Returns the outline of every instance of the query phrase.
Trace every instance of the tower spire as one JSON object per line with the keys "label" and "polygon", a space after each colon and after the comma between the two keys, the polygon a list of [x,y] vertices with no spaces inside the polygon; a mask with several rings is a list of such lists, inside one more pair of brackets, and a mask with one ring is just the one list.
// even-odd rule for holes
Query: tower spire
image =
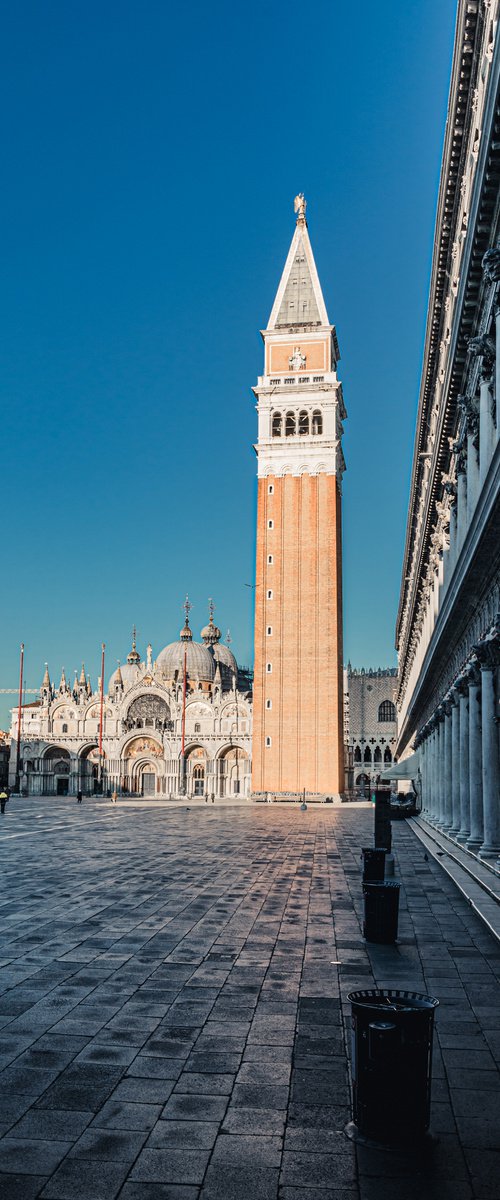
{"label": "tower spire", "polygon": [[137,650],[136,644],[137,632],[135,622],[132,629],[132,647],[127,657],[127,663],[133,665],[140,663],[140,655]]}

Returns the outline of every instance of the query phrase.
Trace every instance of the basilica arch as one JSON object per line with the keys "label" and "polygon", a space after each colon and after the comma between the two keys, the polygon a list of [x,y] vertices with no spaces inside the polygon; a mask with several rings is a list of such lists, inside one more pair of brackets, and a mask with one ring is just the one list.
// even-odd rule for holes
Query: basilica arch
{"label": "basilica arch", "polygon": [[250,757],[246,749],[232,741],[229,745],[223,747],[217,754],[216,761],[217,794],[221,797],[245,797],[250,795],[251,785],[251,770]]}
{"label": "basilica arch", "polygon": [[124,792],[153,798],[165,791],[162,782],[165,777],[165,766],[164,749],[161,743],[151,735],[139,735],[131,738],[124,746],[122,750],[120,789]]}

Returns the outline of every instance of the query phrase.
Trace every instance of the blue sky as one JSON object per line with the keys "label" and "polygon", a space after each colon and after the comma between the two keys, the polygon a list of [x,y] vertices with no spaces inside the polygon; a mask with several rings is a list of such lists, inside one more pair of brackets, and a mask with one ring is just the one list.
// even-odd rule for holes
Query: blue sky
{"label": "blue sky", "polygon": [[[239,662],[251,662],[254,553],[256,422],[251,389],[263,367],[259,330],[267,321],[294,228],[293,198],[299,190],[307,196],[309,230],[329,314],[337,328],[346,408],[344,503],[345,658],[357,665],[395,664],[394,639],[438,183],[455,19],[455,0],[346,4],[320,0],[311,9],[294,0],[247,4],[124,0],[28,3],[3,10],[0,50],[3,132],[1,350],[3,547],[3,621],[1,687],[17,686],[19,642],[25,640],[27,684],[38,687],[46,660],[55,679],[85,662],[96,684],[102,639],[107,643],[107,676],[128,650],[134,620],[142,652],[150,639],[155,654],[178,634],[185,592],[190,594],[195,637],[206,620],[207,597],[215,597],[217,622],[231,633]],[[1,696],[0,725],[5,726],[11,700]]]}

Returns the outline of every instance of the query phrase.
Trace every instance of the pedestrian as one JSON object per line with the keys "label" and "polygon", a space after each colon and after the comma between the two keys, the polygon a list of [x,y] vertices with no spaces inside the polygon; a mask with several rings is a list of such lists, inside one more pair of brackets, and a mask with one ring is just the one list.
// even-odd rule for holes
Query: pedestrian
{"label": "pedestrian", "polygon": [[113,805],[114,804],[116,804],[117,800],[117,793],[116,789],[114,789],[111,797]]}
{"label": "pedestrian", "polygon": [[215,800],[215,798],[214,793],[211,793],[211,803],[214,804]]}
{"label": "pedestrian", "polygon": [[82,791],[80,790],[78,790],[77,795],[77,803],[80,804],[82,803]]}
{"label": "pedestrian", "polygon": [[3,816],[5,813],[5,808],[9,798],[7,793],[4,788],[0,793],[0,811]]}

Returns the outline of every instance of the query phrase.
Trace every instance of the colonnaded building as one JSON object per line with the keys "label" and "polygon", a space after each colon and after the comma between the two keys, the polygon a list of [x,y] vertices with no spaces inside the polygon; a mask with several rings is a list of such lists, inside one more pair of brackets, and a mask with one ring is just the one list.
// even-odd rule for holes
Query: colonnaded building
{"label": "colonnaded building", "polygon": [[[121,794],[139,794],[147,796],[249,796],[250,790],[251,733],[251,672],[240,667],[213,620],[213,608],[199,642],[194,642],[189,622],[188,603],[185,623],[178,640],[163,648],[154,662],[150,644],[143,662],[137,648],[135,635],[125,664],[114,670],[103,698],[102,727],[100,683],[94,692],[84,669],[71,685],[63,672],[58,686],[53,685],[46,667],[39,700],[22,708],[19,785],[23,793],[47,795],[116,790]],[[18,710],[13,711],[12,744],[16,750],[18,734]],[[14,787],[17,766],[15,753],[11,755],[10,782]]]}
{"label": "colonnaded building", "polygon": [[482,858],[494,860],[500,852],[499,683],[500,637],[500,0],[460,0],[459,5],[436,225],[423,369],[418,412],[397,634],[399,658],[398,721],[398,757],[416,751],[414,773],[420,772],[424,813],[429,821]]}

